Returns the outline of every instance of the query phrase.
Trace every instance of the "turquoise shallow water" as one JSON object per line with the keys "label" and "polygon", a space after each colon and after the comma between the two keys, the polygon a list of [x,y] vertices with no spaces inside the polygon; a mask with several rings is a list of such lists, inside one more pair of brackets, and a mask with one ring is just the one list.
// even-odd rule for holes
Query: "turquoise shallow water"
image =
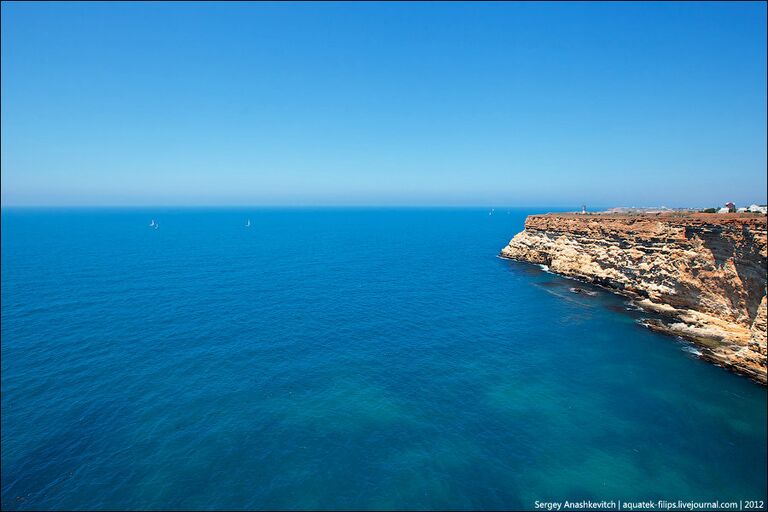
{"label": "turquoise shallow water", "polygon": [[[643,329],[621,299],[600,290],[594,298],[569,292],[575,282],[495,256],[533,210],[406,210],[2,210],[2,509],[194,509],[409,508],[496,509],[533,507],[535,500],[624,499],[742,500],[766,498],[766,388],[694,357],[682,342]],[[156,231],[147,227],[152,217],[161,225]]]}

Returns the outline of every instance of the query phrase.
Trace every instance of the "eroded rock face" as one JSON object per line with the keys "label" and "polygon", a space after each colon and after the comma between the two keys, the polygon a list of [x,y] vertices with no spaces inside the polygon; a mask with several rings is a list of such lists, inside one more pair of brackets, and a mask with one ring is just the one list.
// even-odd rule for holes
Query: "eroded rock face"
{"label": "eroded rock face", "polygon": [[768,259],[766,244],[766,216],[754,214],[676,214],[550,214],[529,216],[521,233],[517,234],[501,252],[502,257],[548,265],[551,271],[604,286],[637,299],[640,306],[668,315],[674,321],[651,327],[675,334],[705,345],[705,356],[766,383],[766,266]]}

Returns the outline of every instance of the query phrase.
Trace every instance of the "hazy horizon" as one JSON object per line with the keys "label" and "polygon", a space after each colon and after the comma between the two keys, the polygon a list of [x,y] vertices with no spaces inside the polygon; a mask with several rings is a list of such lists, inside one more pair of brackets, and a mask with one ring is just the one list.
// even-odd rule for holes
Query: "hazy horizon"
{"label": "hazy horizon", "polygon": [[228,3],[56,4],[3,2],[2,7],[2,206],[249,207],[455,207],[608,205],[613,206],[714,207],[733,200],[737,205],[766,204],[766,3],[389,3]]}
{"label": "hazy horizon", "polygon": [[[195,209],[203,209],[220,210],[225,209],[242,210],[246,209],[259,210],[295,210],[327,209],[331,210],[400,209],[466,210],[496,208],[500,210],[507,209],[514,209],[521,210],[533,208],[539,208],[543,209],[551,208],[560,210],[570,208],[576,211],[581,211],[582,205],[570,204],[459,204],[375,204],[371,203],[359,204],[320,203],[294,204],[254,204],[226,203],[187,204],[183,203],[173,204],[95,204],[3,204],[2,209],[135,209],[176,209],[180,210]],[[612,208],[638,208],[701,209],[721,207],[717,205],[692,205],[684,206],[680,205],[650,204],[613,204],[609,205],[586,205],[588,213],[602,211]],[[751,205],[756,203],[749,203],[737,204],[738,207]]]}

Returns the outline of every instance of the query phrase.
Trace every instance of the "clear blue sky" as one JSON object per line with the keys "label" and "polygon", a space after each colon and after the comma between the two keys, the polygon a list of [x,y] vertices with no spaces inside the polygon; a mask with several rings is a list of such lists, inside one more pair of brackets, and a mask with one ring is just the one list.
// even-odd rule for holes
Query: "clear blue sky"
{"label": "clear blue sky", "polygon": [[2,205],[282,204],[287,205],[659,205],[676,206],[766,202],[766,3],[565,4],[549,3],[422,4],[404,3],[316,4],[283,3],[45,4],[3,2],[2,7]]}

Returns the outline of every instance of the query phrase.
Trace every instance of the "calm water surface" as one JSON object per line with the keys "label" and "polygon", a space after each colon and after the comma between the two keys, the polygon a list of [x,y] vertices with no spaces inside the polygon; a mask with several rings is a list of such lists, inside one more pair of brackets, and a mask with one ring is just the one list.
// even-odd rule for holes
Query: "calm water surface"
{"label": "calm water surface", "polygon": [[[741,500],[766,498],[766,388],[696,358],[683,343],[641,328],[622,300],[601,290],[595,298],[569,292],[575,282],[495,256],[533,211],[499,209],[490,217],[487,210],[368,209],[326,210],[2,210],[2,509],[162,509],[432,508],[475,509],[531,508],[535,500],[626,499]],[[147,227],[153,217],[161,228]]]}

